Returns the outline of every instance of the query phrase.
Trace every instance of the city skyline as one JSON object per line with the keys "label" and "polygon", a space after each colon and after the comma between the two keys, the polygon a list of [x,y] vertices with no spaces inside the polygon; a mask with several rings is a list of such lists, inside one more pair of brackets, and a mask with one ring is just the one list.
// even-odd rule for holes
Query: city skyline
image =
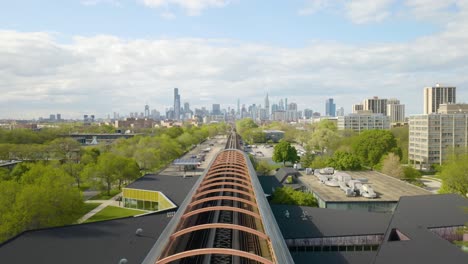
{"label": "city skyline", "polygon": [[[468,96],[465,88],[468,84],[467,67],[464,62],[468,54],[464,44],[468,40],[467,25],[468,2],[459,0],[441,1],[429,0],[424,4],[411,0],[402,2],[390,0],[360,1],[329,1],[309,0],[271,4],[267,1],[207,1],[201,0],[179,1],[151,1],[88,0],[72,2],[52,1],[25,4],[20,1],[5,3],[0,13],[0,118],[28,119],[60,112],[64,118],[77,118],[90,113],[103,118],[112,113],[142,112],[145,104],[161,112],[173,105],[173,88],[178,87],[183,95],[182,103],[189,102],[192,109],[219,104],[224,108],[237,109],[237,97],[244,105],[263,104],[266,92],[270,95],[270,102],[287,97],[289,101],[297,103],[298,109],[311,109],[322,112],[326,98],[333,98],[339,107],[344,107],[346,113],[350,113],[352,104],[371,97],[396,98],[406,105],[406,115],[423,113],[422,89],[437,84],[458,87],[457,102],[464,102]],[[249,19],[238,20],[241,16]]]}

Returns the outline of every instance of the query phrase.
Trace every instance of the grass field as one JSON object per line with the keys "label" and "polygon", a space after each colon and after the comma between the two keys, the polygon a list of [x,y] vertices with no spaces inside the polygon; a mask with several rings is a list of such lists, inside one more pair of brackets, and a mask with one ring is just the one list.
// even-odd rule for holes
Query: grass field
{"label": "grass field", "polygon": [[120,218],[137,215],[142,214],[147,212],[145,211],[137,210],[118,207],[112,206],[108,206],[90,218],[84,223],[93,222],[107,220]]}

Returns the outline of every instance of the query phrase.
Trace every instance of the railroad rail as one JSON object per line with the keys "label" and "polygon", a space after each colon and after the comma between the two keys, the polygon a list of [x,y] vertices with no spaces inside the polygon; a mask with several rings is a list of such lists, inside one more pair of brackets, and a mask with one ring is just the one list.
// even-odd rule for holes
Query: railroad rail
{"label": "railroad rail", "polygon": [[292,263],[292,259],[269,208],[249,159],[240,149],[240,138],[234,130],[229,136],[224,150],[217,155],[182,205],[144,262],[154,264],[178,263],[183,264],[187,263],[204,264],[212,263],[229,264],[255,264]]}

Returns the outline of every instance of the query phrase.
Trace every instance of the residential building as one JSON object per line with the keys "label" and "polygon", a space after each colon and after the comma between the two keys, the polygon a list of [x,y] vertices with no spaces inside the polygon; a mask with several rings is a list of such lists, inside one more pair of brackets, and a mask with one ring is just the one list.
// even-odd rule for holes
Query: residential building
{"label": "residential building", "polygon": [[468,112],[463,113],[440,113],[424,115],[417,115],[409,117],[409,159],[412,164],[417,165],[422,169],[430,169],[432,164],[440,164],[444,161],[454,148],[462,147],[467,149],[468,145]]}
{"label": "residential building", "polygon": [[389,116],[391,124],[392,123],[405,122],[405,105],[399,103],[401,102],[397,99],[388,99],[387,102],[387,116]]}
{"label": "residential building", "polygon": [[468,104],[440,104],[438,109],[438,113],[447,114],[464,113],[468,113]]}
{"label": "residential building", "polygon": [[388,116],[381,114],[375,114],[369,111],[362,111],[356,114],[350,114],[343,116],[338,117],[337,126],[339,130],[345,130],[350,129],[359,132],[366,130],[377,129],[390,129],[390,121]]}
{"label": "residential building", "polygon": [[369,98],[364,100],[362,106],[363,104],[363,110],[367,111],[368,110],[372,111],[372,113],[377,114],[381,113],[379,114],[387,115],[387,99],[378,98],[377,96],[372,97],[374,98]]}
{"label": "residential building", "polygon": [[437,113],[440,104],[456,104],[456,87],[439,86],[441,85],[437,83],[435,87],[424,87],[424,114]]}
{"label": "residential building", "polygon": [[334,117],[336,113],[336,105],[333,98],[330,98],[326,100],[325,114],[326,116],[330,116]]}
{"label": "residential building", "polygon": [[361,111],[365,109],[364,108],[363,104],[353,104],[352,107],[352,113],[355,114],[359,112],[357,111]]}

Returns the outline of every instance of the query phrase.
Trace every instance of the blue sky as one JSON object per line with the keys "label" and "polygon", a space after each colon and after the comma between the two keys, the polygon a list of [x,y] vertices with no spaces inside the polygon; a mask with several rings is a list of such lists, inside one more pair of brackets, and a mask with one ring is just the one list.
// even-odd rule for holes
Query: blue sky
{"label": "blue sky", "polygon": [[458,98],[463,102],[467,94],[464,88],[468,83],[465,63],[468,53],[464,44],[468,39],[467,24],[468,0],[296,0],[292,1],[202,0],[124,0],[28,1],[18,0],[3,3],[0,12],[0,80],[0,91],[3,95],[0,99],[0,117],[32,118],[60,112],[65,117],[77,117],[88,111],[103,117],[113,112],[141,112],[145,103],[161,111],[171,105],[172,87],[179,87],[183,101],[189,101],[193,107],[209,106],[213,103],[221,103],[224,108],[235,106],[237,96],[244,104],[261,103],[267,91],[274,101],[287,96],[290,102],[297,102],[300,109],[310,108],[323,113],[326,98],[331,97],[349,113],[352,104],[371,96],[396,97],[406,104],[408,114],[422,113],[422,88],[437,83],[458,86]]}

